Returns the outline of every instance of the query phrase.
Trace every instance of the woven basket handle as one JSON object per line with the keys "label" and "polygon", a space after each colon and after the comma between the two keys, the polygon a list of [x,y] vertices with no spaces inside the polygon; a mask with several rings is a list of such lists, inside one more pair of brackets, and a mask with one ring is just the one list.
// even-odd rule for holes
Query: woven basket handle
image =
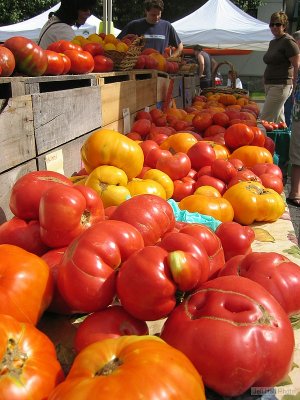
{"label": "woven basket handle", "polygon": [[236,87],[236,82],[237,74],[233,64],[227,61],[223,61],[219,63],[218,63],[215,69],[214,70],[212,77],[212,84],[214,88],[215,86],[215,79],[219,68],[223,65],[228,65],[230,70],[232,71],[231,88],[235,89]]}

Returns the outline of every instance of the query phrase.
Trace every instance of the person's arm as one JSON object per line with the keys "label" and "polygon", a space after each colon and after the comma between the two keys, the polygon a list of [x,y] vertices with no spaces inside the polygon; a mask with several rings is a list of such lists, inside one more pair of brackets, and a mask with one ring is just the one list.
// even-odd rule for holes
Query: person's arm
{"label": "person's arm", "polygon": [[181,41],[178,46],[174,52],[171,57],[174,57],[175,58],[180,56],[183,50],[183,44]]}
{"label": "person's arm", "polygon": [[293,88],[295,88],[296,87],[298,72],[300,65],[300,54],[297,54],[297,55],[290,58],[289,59],[293,67]]}
{"label": "person's arm", "polygon": [[199,52],[197,57],[197,61],[199,66],[199,75],[200,77],[204,75],[203,74],[205,66],[205,61],[203,55]]}

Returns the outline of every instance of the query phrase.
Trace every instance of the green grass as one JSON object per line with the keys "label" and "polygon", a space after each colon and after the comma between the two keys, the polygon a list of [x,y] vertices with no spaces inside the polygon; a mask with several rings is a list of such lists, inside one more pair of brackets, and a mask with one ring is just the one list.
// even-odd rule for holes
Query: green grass
{"label": "green grass", "polygon": [[254,100],[265,100],[265,93],[263,92],[250,92],[250,98]]}

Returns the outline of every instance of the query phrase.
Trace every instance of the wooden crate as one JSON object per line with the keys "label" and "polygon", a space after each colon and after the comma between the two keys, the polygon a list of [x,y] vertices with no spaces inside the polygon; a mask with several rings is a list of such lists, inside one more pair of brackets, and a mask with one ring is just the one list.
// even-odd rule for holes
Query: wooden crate
{"label": "wooden crate", "polygon": [[37,157],[37,166],[39,170],[49,170],[57,172],[62,173],[67,176],[72,176],[74,173],[79,171],[83,166],[81,159],[80,151],[82,146],[86,140],[92,133],[92,132],[81,136],[53,150],[42,155]]}
{"label": "wooden crate", "polygon": [[30,77],[24,76],[0,77],[0,99],[20,96],[24,95],[57,91],[94,86],[97,84],[95,76],[92,74],[83,74],[81,75],[71,75],[49,76]]}
{"label": "wooden crate", "polygon": [[100,106],[100,94],[99,87],[95,86],[86,87],[69,90],[63,90],[55,92],[50,92],[32,95],[34,125],[37,155],[40,155],[69,141],[98,128],[102,126]]}
{"label": "wooden crate", "polygon": [[9,170],[0,174],[0,224],[12,218],[14,216],[10,210],[9,206],[10,194],[13,186],[16,181],[24,175],[29,172],[37,170],[36,161],[35,159],[27,162]]}
{"label": "wooden crate", "polygon": [[136,107],[135,111],[140,110],[148,106],[156,103],[157,99],[157,75],[156,71],[152,70],[132,70],[131,75],[132,79],[135,80],[136,89],[135,93],[136,103]]}
{"label": "wooden crate", "polygon": [[22,163],[34,158],[36,155],[33,119],[32,103],[31,96],[22,96],[14,98],[10,98],[6,100],[0,100],[0,140],[1,150],[0,173]]}
{"label": "wooden crate", "polygon": [[156,102],[158,102],[165,101],[167,94],[168,89],[170,84],[170,78],[168,74],[164,72],[156,71],[155,76],[156,74],[157,84],[157,89]]}
{"label": "wooden crate", "polygon": [[126,127],[127,122],[124,121],[124,118],[120,118],[120,119],[104,126],[103,127],[103,128],[112,130],[125,134],[129,133],[135,119],[135,113],[129,115],[130,120],[128,123],[130,126],[127,130]]}
{"label": "wooden crate", "polygon": [[181,96],[182,98],[183,92],[183,79],[182,75],[171,75],[171,77],[169,78],[173,79],[174,83],[172,95],[174,99],[175,98]]}
{"label": "wooden crate", "polygon": [[175,102],[177,108],[184,108],[183,96],[182,98],[182,96],[178,96],[178,97],[173,98]]}
{"label": "wooden crate", "polygon": [[117,72],[95,74],[97,83],[99,87],[100,85],[101,101],[102,127],[113,122],[117,121],[122,118],[124,109],[128,108],[130,114],[136,111],[136,100],[134,94],[136,89],[135,86],[135,80],[133,80],[129,71],[121,71]]}

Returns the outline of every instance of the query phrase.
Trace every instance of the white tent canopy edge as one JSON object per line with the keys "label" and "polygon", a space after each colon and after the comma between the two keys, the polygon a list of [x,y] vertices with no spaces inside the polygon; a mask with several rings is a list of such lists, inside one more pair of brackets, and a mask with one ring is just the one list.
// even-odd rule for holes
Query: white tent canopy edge
{"label": "white tent canopy edge", "polygon": [[228,0],[210,0],[194,12],[172,24],[177,32],[184,45],[189,46],[198,44],[205,47],[237,49],[242,50],[249,50],[266,51],[270,41],[273,37],[270,31],[268,24],[252,17],[240,9]]}

